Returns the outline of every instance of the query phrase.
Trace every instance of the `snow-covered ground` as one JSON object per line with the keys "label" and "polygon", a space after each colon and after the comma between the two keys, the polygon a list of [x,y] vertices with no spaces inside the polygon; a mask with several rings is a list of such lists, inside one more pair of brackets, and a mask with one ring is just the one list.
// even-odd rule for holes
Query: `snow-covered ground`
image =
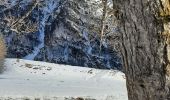
{"label": "snow-covered ground", "polygon": [[[6,64],[6,71],[2,74],[0,76],[0,100],[5,100],[5,98],[29,98],[31,99],[30,100],[34,100],[36,99],[34,98],[39,98],[42,100],[47,100],[47,99],[44,98],[48,98],[48,100],[62,100],[67,97],[74,97],[93,98],[97,100],[127,100],[127,92],[125,82],[125,78],[124,74],[118,71],[112,70],[102,70],[89,68],[79,67],[64,65],[55,64],[43,62],[33,61],[18,59],[6,59],[5,66]],[[25,100],[29,100],[29,99],[25,99]]]}

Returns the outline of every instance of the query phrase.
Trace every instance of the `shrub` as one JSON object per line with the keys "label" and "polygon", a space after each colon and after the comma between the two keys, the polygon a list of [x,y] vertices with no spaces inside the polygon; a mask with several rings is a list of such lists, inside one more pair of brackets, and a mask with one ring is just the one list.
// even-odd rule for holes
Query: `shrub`
{"label": "shrub", "polygon": [[4,68],[4,63],[6,52],[6,46],[2,36],[0,36],[0,73],[2,73],[4,71],[5,67]]}

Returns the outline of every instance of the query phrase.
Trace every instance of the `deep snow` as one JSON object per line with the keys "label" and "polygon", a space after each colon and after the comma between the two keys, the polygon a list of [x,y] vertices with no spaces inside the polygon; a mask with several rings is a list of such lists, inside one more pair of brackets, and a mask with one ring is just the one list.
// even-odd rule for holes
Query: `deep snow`
{"label": "deep snow", "polygon": [[[0,76],[0,100],[2,100],[6,98],[21,98],[25,97],[32,98],[31,100],[35,100],[35,98],[50,98],[50,100],[63,100],[64,97],[87,97],[94,98],[97,100],[127,100],[127,92],[125,82],[125,77],[123,73],[115,70],[102,70],[90,68],[81,67],[64,65],[55,64],[43,62],[33,61],[18,59],[6,59],[5,66],[6,64],[6,71],[2,74]],[[59,97],[58,99],[54,99],[54,97]]]}

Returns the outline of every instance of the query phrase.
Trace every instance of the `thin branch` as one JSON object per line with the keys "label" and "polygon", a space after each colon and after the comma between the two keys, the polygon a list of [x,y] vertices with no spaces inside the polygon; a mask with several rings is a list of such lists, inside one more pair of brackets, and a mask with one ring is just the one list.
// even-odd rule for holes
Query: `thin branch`
{"label": "thin branch", "polygon": [[36,7],[38,3],[37,2],[36,0],[35,1],[35,2],[31,9],[23,16],[16,21],[10,26],[13,27],[14,27],[23,22],[25,18],[27,18]]}

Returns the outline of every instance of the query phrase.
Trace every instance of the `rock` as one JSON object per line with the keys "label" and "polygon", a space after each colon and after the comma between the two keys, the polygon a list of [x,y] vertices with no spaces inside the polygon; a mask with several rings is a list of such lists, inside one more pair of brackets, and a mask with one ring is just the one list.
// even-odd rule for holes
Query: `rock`
{"label": "rock", "polygon": [[37,67],[34,67],[35,68],[32,68],[36,70],[41,68]]}
{"label": "rock", "polygon": [[47,68],[48,72],[49,71],[53,69],[50,67]]}
{"label": "rock", "polygon": [[27,64],[26,62],[25,67],[30,68],[34,67],[33,66],[32,64]]}

